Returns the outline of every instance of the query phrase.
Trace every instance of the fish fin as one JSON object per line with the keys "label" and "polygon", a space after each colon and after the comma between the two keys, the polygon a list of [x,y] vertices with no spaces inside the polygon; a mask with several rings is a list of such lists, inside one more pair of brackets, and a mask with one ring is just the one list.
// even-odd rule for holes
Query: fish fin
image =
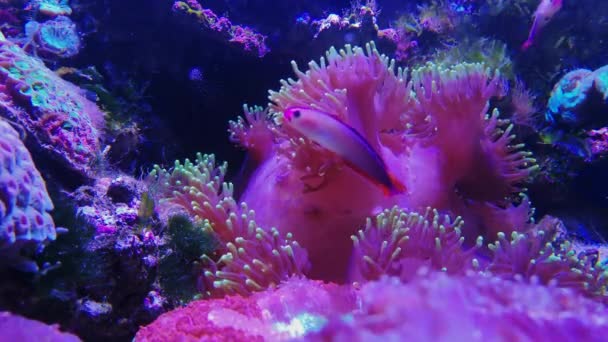
{"label": "fish fin", "polygon": [[401,194],[407,191],[407,188],[400,180],[396,178],[393,174],[389,173],[389,178],[391,182],[391,186],[389,187],[383,187],[383,193],[387,196],[391,196]]}

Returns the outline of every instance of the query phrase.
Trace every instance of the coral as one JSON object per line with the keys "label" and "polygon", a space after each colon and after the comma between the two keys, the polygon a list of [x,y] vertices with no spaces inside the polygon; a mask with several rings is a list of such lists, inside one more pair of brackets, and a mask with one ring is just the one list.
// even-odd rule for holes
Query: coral
{"label": "coral", "polygon": [[385,275],[396,276],[404,282],[410,282],[421,268],[444,272],[451,275],[463,275],[473,271],[491,274],[508,280],[533,281],[539,284],[570,288],[586,296],[602,301],[608,301],[608,269],[593,249],[583,248],[575,251],[573,242],[564,236],[563,224],[558,219],[548,216],[543,218],[538,224],[518,228],[524,232],[513,231],[509,239],[502,231],[497,234],[498,240],[488,245],[490,256],[485,253],[482,244],[483,239],[478,236],[474,247],[466,247],[472,244],[461,235],[461,231],[467,227],[459,216],[453,221],[447,216],[441,217],[436,210],[427,209],[423,215],[413,212],[408,213],[396,207],[378,214],[373,220],[368,218],[365,228],[352,237],[355,246],[353,255],[354,259],[353,279],[361,281],[376,280]]}
{"label": "coral", "polygon": [[41,61],[29,56],[16,45],[5,40],[0,40],[0,79],[4,85],[0,89],[0,115],[18,123],[32,134],[40,148],[60,162],[65,169],[75,171],[81,175],[87,175],[99,152],[99,130],[103,127],[104,115],[95,104],[86,99],[79,88],[63,80],[46,67]]}
{"label": "coral", "polygon": [[[374,220],[368,218],[365,228],[352,237],[355,246],[353,255],[355,272],[359,274],[349,278],[360,280],[376,280],[385,275],[397,276],[404,281],[411,280],[421,267],[444,271],[450,274],[463,274],[474,267],[474,248],[465,250],[463,246],[464,239],[461,235],[461,230],[464,223],[460,217],[452,221],[447,214],[444,218],[435,210],[428,208],[423,215],[414,212],[408,213],[395,207],[376,216]],[[481,246],[483,240],[479,238],[477,242],[477,249]]]}
{"label": "coral", "polygon": [[80,38],[75,25],[67,16],[59,16],[51,20],[46,21],[42,23],[31,21],[26,24],[26,30],[30,38],[34,40],[31,44],[35,47],[35,52],[64,58],[73,57],[79,52],[81,45]]}
{"label": "coral", "polygon": [[608,67],[604,66],[594,71],[583,69],[576,69],[565,74],[555,85],[548,100],[545,115],[546,126],[541,133],[545,142],[556,146],[572,155],[579,157],[586,162],[595,160],[603,154],[603,144],[602,131],[603,127],[608,126],[608,118],[603,114],[608,107],[608,90],[607,83]]}
{"label": "coral", "polygon": [[[493,96],[500,95],[501,91],[498,73],[494,75],[481,64],[460,64],[448,69],[440,65],[430,64],[413,72],[412,77],[413,89],[416,95],[416,106],[408,113],[409,121],[423,128],[424,139],[434,141],[433,145],[445,154],[440,175],[442,184],[447,188],[456,188],[460,195],[472,200],[496,203],[503,203],[505,198],[521,191],[521,185],[537,167],[530,153],[522,150],[523,144],[514,145],[510,143],[516,138],[512,133],[513,126],[507,120],[501,120],[496,109],[490,114],[486,116],[487,101]],[[444,208],[446,199],[437,198],[431,205]],[[481,184],[492,184],[491,189]],[[466,95],[458,95],[464,91]]]}
{"label": "coral", "polygon": [[594,258],[584,252],[578,253],[574,250],[572,242],[563,238],[559,233],[565,229],[560,229],[561,222],[554,217],[545,217],[531,230],[525,233],[513,232],[509,240],[503,233],[498,233],[498,241],[489,245],[494,254],[493,259],[487,270],[493,274],[512,279],[532,279],[541,284],[572,288],[589,297],[595,297],[601,301],[608,302],[608,268],[602,264],[600,258]]}
{"label": "coral", "polygon": [[21,141],[18,133],[4,120],[0,118],[0,252],[2,256],[2,264],[7,264],[35,272],[38,268],[35,263],[21,257],[20,253],[22,249],[35,248],[46,242],[56,240],[56,231],[54,223],[49,213],[53,208],[53,204],[47,192],[45,182],[34,164],[29,152]]}
{"label": "coral", "polygon": [[439,35],[446,34],[453,30],[456,25],[456,18],[454,13],[445,1],[439,0],[440,1],[434,0],[429,4],[418,5],[418,11],[419,13],[417,19],[418,25],[424,30],[432,32]]}
{"label": "coral", "polygon": [[262,161],[268,158],[272,152],[274,136],[272,132],[273,126],[273,121],[267,110],[260,107],[254,107],[250,108],[245,105],[243,109],[244,115],[238,117],[236,121],[229,121],[229,125],[230,141],[246,149],[253,157],[257,161]]}
{"label": "coral", "polygon": [[593,79],[591,70],[583,69],[577,69],[566,74],[556,84],[553,89],[547,104],[546,120],[550,122],[559,122],[571,126],[581,126],[588,122],[589,118],[584,105],[587,100],[587,95],[593,88]]}
{"label": "coral", "polygon": [[302,274],[307,268],[306,252],[302,249],[289,233],[281,234],[275,229],[266,229],[259,227],[254,219],[255,213],[244,203],[238,205],[232,196],[233,185],[223,181],[227,166],[225,163],[216,168],[214,155],[203,155],[199,153],[194,164],[187,159],[183,164],[177,161],[172,171],[168,171],[156,166],[149,176],[152,180],[151,188],[158,199],[158,209],[162,217],[169,217],[179,213],[188,214],[196,224],[202,224],[202,230],[216,237],[220,243],[219,258],[209,255],[202,255],[201,290],[208,296],[219,296],[236,293],[243,295],[275,286],[290,276]]}
{"label": "coral", "polygon": [[590,147],[591,158],[598,158],[605,157],[608,153],[608,127],[603,127],[596,130],[591,130],[587,132],[588,137],[587,142]]}
{"label": "coral", "polygon": [[[500,75],[481,64],[459,64],[449,67],[430,63],[411,72],[409,80],[407,71],[396,69],[393,61],[378,52],[373,44],[368,44],[365,50],[348,46],[343,50],[330,49],[320,63],[310,62],[308,71],[302,73],[294,62],[294,71],[298,79],[283,81],[279,92],[271,91],[269,110],[277,122],[252,127],[252,136],[273,135],[274,139],[265,138],[266,147],[256,146],[256,150],[272,151],[260,165],[242,198],[256,213],[257,220],[263,225],[290,229],[296,239],[308,250],[312,261],[314,277],[345,277],[338,269],[345,270],[352,247],[346,243],[365,219],[379,209],[397,205],[415,210],[429,206],[461,216],[470,221],[464,234],[473,239],[480,234],[496,238],[488,223],[498,221],[514,210],[509,205],[523,189],[522,185],[537,167],[529,152],[522,151],[524,145],[514,144],[513,125],[499,117],[498,110],[487,114],[489,99],[504,95]],[[390,173],[408,188],[404,193],[388,198],[373,184],[362,178],[336,155],[281,125],[283,111],[291,107],[304,107],[330,114],[358,132],[382,158]],[[334,257],[333,268],[322,260],[331,253]],[[284,214],[276,216],[277,207]],[[523,225],[528,218],[524,217],[519,225]],[[317,227],[313,233],[309,227]]]}
{"label": "coral", "polygon": [[173,11],[194,17],[203,27],[212,31],[227,39],[227,41],[241,45],[245,51],[252,51],[257,52],[258,57],[262,57],[270,51],[265,42],[267,37],[259,33],[248,27],[231,23],[228,18],[219,16],[209,9],[205,9],[195,0],[189,0],[185,1],[176,1],[173,5]]}
{"label": "coral", "polygon": [[375,32],[379,30],[376,21],[377,12],[377,7],[374,0],[369,0],[363,5],[360,0],[351,2],[351,7],[344,11],[343,15],[340,15],[333,13],[328,14],[326,18],[314,20],[310,23],[316,32],[313,38],[317,38],[322,32],[332,29],[339,30],[359,29],[364,28]]}
{"label": "coral", "polygon": [[512,110],[511,119],[514,124],[535,128],[539,126],[539,119],[536,114],[540,111],[534,103],[535,97],[530,90],[526,89],[525,85],[522,80],[517,80],[511,92],[511,104]]}
{"label": "coral", "polygon": [[29,319],[7,312],[0,312],[0,331],[2,331],[2,339],[5,341],[14,341],[31,342],[43,340],[50,342],[76,342],[81,341],[77,336],[59,331],[58,327],[54,325],[47,325],[41,322]]}
{"label": "coral", "polygon": [[603,100],[606,101],[608,100],[608,65],[604,65],[604,66],[597,69],[593,72],[594,84],[595,88],[601,95]]}
{"label": "coral", "polygon": [[452,276],[439,272],[423,273],[407,285],[394,278],[388,278],[364,284],[357,293],[357,310],[350,315],[338,312],[329,321],[321,332],[307,336],[307,340],[317,341],[338,340],[416,340],[420,341],[435,340],[493,340],[497,341],[518,340],[537,340],[541,341],[566,340],[574,337],[592,341],[603,340],[603,331],[608,327],[604,318],[607,310],[605,306],[582,297],[568,290],[531,283],[505,281],[499,278],[476,275]]}
{"label": "coral", "polygon": [[292,278],[278,287],[245,298],[238,296],[194,302],[187,306],[165,314],[138,332],[134,341],[195,340],[266,340],[279,341],[301,339],[314,341],[341,340],[465,340],[472,339],[495,340],[558,340],[576,336],[591,341],[601,341],[604,331],[608,326],[604,318],[607,313],[606,307],[576,294],[569,290],[518,281],[513,282],[477,274],[453,276],[438,272],[420,272],[412,282],[404,284],[396,278],[385,278],[356,287],[321,284],[314,281]]}
{"label": "coral", "polygon": [[320,330],[334,311],[345,312],[354,309],[355,297],[351,291],[337,286],[295,277],[290,279],[279,287],[254,294],[250,297],[230,296],[220,299],[202,300],[194,302],[183,308],[178,309],[163,315],[151,324],[140,329],[134,341],[199,340],[219,340],[276,341],[302,337],[311,332]]}
{"label": "coral", "polygon": [[30,0],[27,5],[27,8],[32,9],[41,14],[52,17],[63,16],[68,16],[72,14],[72,10],[70,6],[68,0]]}

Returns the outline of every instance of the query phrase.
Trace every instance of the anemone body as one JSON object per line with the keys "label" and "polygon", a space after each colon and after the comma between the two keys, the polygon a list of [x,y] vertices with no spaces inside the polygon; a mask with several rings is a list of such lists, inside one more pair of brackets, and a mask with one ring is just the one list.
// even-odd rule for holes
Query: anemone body
{"label": "anemone body", "polygon": [[[293,63],[296,80],[287,79],[278,92],[270,91],[268,115],[272,120],[261,121],[246,110],[244,118],[231,126],[231,134],[239,144],[261,158],[260,165],[254,174],[241,198],[255,210],[257,220],[264,225],[289,230],[308,252],[313,266],[311,277],[332,280],[343,280],[352,248],[347,241],[365,222],[365,218],[394,205],[418,211],[430,206],[442,212],[463,216],[468,222],[464,235],[474,242],[477,235],[487,233],[494,239],[497,233],[485,226],[504,217],[518,217],[509,213],[511,204],[521,189],[521,185],[535,168],[534,161],[527,152],[521,151],[522,145],[513,144],[512,125],[500,118],[497,111],[488,112],[490,98],[504,94],[500,75],[481,64],[460,64],[452,66],[430,64],[410,72],[395,67],[395,62],[378,52],[372,42],[365,49],[347,46],[342,50],[330,49],[319,62],[310,62],[308,71],[303,72]],[[393,196],[384,196],[381,189],[357,174],[338,156],[282,125],[283,112],[292,107],[305,107],[328,113],[358,132],[382,158],[390,174],[406,187],[406,192]],[[520,228],[528,220],[527,216],[515,223]]]}

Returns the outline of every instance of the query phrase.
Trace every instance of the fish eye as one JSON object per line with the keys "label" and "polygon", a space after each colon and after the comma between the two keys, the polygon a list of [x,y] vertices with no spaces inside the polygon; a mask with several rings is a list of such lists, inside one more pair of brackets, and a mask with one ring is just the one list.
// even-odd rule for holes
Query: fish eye
{"label": "fish eye", "polygon": [[295,118],[299,118],[301,114],[302,113],[298,110],[297,110],[293,112],[293,117]]}

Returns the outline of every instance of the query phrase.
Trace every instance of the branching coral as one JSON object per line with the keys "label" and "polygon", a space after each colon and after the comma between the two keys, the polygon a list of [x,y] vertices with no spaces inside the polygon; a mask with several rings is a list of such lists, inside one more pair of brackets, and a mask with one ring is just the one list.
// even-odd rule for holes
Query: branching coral
{"label": "branching coral", "polygon": [[265,42],[266,36],[256,32],[252,29],[248,27],[234,24],[226,17],[219,16],[211,10],[203,8],[196,0],[189,0],[185,1],[176,1],[173,5],[173,11],[183,13],[193,17],[204,27],[220,34],[226,37],[228,41],[241,45],[245,51],[253,51],[257,52],[258,56],[262,57],[270,51]]}
{"label": "branching coral", "polygon": [[255,215],[244,202],[239,206],[232,196],[232,184],[224,182],[226,163],[216,167],[214,156],[198,154],[195,163],[187,160],[182,164],[177,160],[172,171],[168,171],[156,166],[149,176],[155,182],[151,186],[157,197],[161,216],[166,217],[182,212],[186,213],[203,226],[203,230],[216,236],[221,246],[219,250],[221,256],[207,255],[202,256],[203,270],[200,278],[202,291],[209,296],[221,296],[227,294],[246,294],[275,286],[290,276],[301,274],[307,267],[306,253],[292,237],[289,233],[282,235],[275,229],[265,229],[258,226],[255,221]]}
{"label": "branching coral", "polygon": [[[357,236],[352,236],[355,247],[354,252],[355,272],[360,273],[352,278],[358,279],[373,280],[383,275],[393,275],[398,276],[403,280],[408,280],[415,276],[419,268],[424,267],[447,272],[451,274],[462,274],[477,263],[473,254],[475,248],[465,250],[463,245],[464,239],[461,235],[461,230],[464,223],[459,216],[453,221],[447,216],[442,216],[435,210],[428,208],[423,215],[413,212],[407,213],[395,206],[392,210],[386,210],[375,217],[375,221],[368,218],[365,229],[358,231]],[[477,242],[477,249],[481,246],[483,240],[480,236]]]}
{"label": "branching coral", "polygon": [[513,278],[522,277],[529,280],[533,278],[544,284],[550,284],[560,287],[567,287],[572,288],[590,297],[597,297],[604,302],[608,302],[608,269],[601,265],[601,260],[591,255],[578,255],[574,249],[571,241],[565,240],[559,234],[559,220],[551,217],[545,217],[535,228],[526,233],[512,232],[510,239],[500,232],[497,241],[489,246],[495,256],[487,271],[502,277]]}
{"label": "branching coral", "polygon": [[[422,127],[426,141],[420,150],[415,150],[410,157],[417,158],[416,153],[425,153],[429,145],[434,149],[438,149],[443,156],[439,170],[438,181],[447,188],[456,190],[459,195],[471,200],[505,204],[505,199],[521,190],[520,186],[537,167],[530,153],[521,150],[524,146],[520,144],[512,145],[515,136],[511,134],[513,127],[508,121],[499,119],[499,113],[495,109],[490,115],[486,114],[488,100],[493,96],[501,95],[500,80],[498,74],[493,74],[481,64],[460,64],[451,68],[445,68],[439,65],[430,64],[413,72],[412,77],[413,89],[415,93],[416,104],[407,114],[408,121],[413,122],[413,128]],[[444,208],[450,197],[442,197],[440,192],[431,205]],[[481,184],[492,184],[491,188]],[[448,191],[443,196],[450,196]]]}
{"label": "branching coral", "polygon": [[243,108],[244,114],[238,117],[236,121],[229,121],[229,125],[230,141],[241,146],[251,153],[256,161],[262,161],[269,157],[272,151],[274,139],[273,131],[274,122],[268,111],[258,106],[249,108],[245,105]]}

